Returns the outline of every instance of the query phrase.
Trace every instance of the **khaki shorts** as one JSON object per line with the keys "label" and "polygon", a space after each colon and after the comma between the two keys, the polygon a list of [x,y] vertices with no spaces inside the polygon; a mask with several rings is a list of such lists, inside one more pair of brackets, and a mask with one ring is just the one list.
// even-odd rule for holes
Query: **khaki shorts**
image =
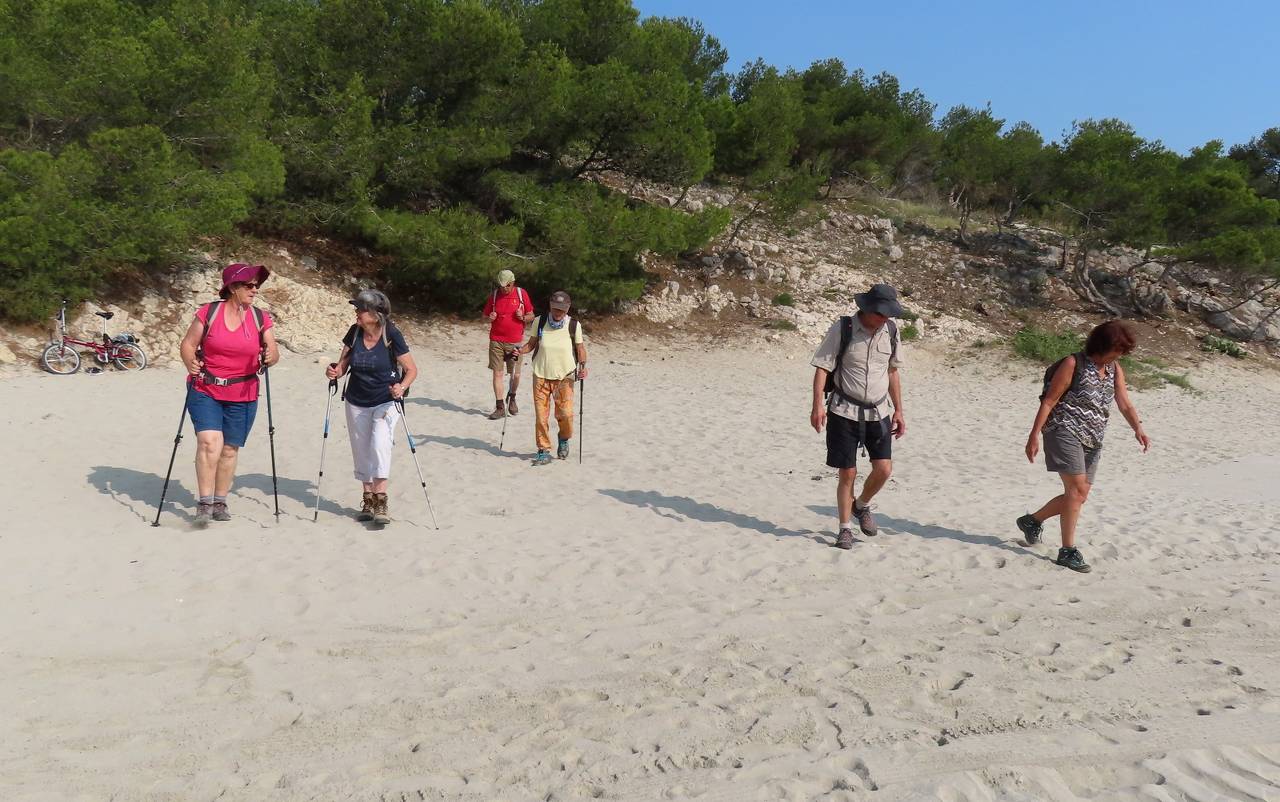
{"label": "khaki shorts", "polygon": [[1093,485],[1102,453],[1102,447],[1087,448],[1071,433],[1064,428],[1058,427],[1042,433],[1046,468],[1051,472],[1073,475],[1085,475],[1089,483]]}
{"label": "khaki shorts", "polygon": [[502,371],[505,363],[507,373],[512,372],[514,366],[519,365],[516,360],[509,361],[504,360],[504,355],[521,347],[521,343],[503,343],[492,341],[489,344],[488,355],[488,365],[490,370],[495,371]]}

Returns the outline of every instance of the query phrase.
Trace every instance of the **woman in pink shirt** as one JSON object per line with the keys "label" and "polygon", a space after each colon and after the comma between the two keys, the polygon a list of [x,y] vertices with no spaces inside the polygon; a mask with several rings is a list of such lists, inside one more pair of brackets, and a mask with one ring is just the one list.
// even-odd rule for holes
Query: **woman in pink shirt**
{"label": "woman in pink shirt", "polygon": [[197,436],[196,470],[199,495],[195,525],[204,528],[211,520],[230,521],[226,500],[234,477],[239,449],[244,445],[255,418],[259,388],[258,371],[278,363],[279,354],[270,314],[253,306],[260,287],[270,274],[265,266],[236,263],[224,268],[219,301],[204,305],[198,311],[180,345],[181,357],[189,373],[187,405]]}

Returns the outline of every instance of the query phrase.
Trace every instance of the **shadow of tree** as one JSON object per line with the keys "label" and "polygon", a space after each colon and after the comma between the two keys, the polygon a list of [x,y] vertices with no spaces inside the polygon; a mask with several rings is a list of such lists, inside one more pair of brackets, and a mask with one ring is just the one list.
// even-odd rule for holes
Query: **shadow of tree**
{"label": "shadow of tree", "polygon": [[801,537],[823,542],[814,532],[783,529],[775,524],[752,516],[727,510],[711,504],[679,496],[669,496],[653,491],[609,489],[600,489],[601,494],[633,506],[651,509],[658,515],[678,521],[689,519],[710,523],[726,523],[740,528],[778,537]]}

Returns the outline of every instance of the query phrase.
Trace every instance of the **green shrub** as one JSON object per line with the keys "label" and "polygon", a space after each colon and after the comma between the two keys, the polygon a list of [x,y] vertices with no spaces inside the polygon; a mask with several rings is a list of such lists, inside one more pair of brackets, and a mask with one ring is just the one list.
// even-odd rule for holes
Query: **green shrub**
{"label": "green shrub", "polygon": [[903,309],[905,310],[899,318],[909,323],[913,323],[919,320],[920,316],[916,313],[912,311]]}
{"label": "green shrub", "polygon": [[767,321],[764,327],[770,329],[788,331],[794,331],[798,329],[795,323],[788,320],[778,319]]}
{"label": "green shrub", "polygon": [[783,292],[776,295],[773,299],[773,304],[779,306],[793,307],[795,303],[794,299],[790,293]]}
{"label": "green shrub", "polygon": [[1013,350],[1018,356],[1047,364],[1051,364],[1066,356],[1081,351],[1084,342],[1081,336],[1073,334],[1057,334],[1033,327],[1025,327],[1015,334],[1013,340]]}
{"label": "green shrub", "polygon": [[920,331],[914,323],[910,323],[903,327],[900,333],[900,336],[903,341],[913,341],[919,339],[920,335]]}
{"label": "green shrub", "polygon": [[1206,335],[1202,338],[1201,349],[1208,352],[1216,352],[1240,359],[1248,357],[1248,352],[1237,343],[1227,338],[1213,335]]}

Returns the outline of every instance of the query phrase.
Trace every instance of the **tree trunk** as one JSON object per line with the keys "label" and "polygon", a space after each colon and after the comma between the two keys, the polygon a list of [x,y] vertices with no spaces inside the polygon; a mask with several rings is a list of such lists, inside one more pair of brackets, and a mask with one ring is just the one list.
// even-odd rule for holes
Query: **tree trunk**
{"label": "tree trunk", "polygon": [[679,196],[674,205],[678,206],[682,204],[691,188],[691,186],[685,186],[682,190]]}
{"label": "tree trunk", "polygon": [[764,200],[758,200],[751,208],[736,224],[729,238],[730,243],[736,241],[742,229],[748,221],[754,218],[763,204]]}
{"label": "tree trunk", "polygon": [[1079,297],[1087,303],[1102,310],[1115,317],[1122,317],[1121,313],[1101,292],[1092,281],[1088,268],[1088,257],[1089,249],[1088,245],[1082,243],[1080,252],[1077,257],[1071,276],[1073,283],[1073,288]]}

